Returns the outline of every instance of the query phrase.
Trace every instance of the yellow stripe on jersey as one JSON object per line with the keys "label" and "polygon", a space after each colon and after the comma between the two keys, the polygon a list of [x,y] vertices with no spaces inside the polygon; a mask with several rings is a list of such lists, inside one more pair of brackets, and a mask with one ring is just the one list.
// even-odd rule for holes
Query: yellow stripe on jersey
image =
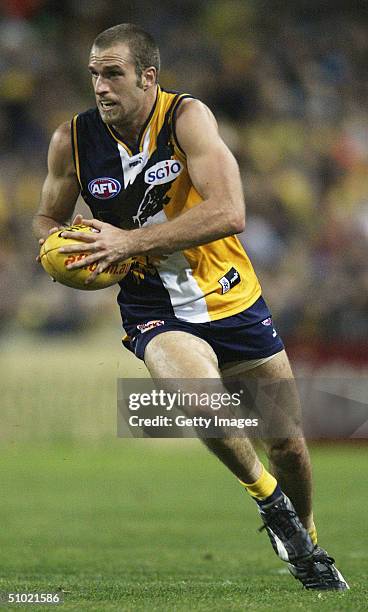
{"label": "yellow stripe on jersey", "polygon": [[[142,143],[149,128],[150,132],[150,136],[149,155],[151,156],[157,147],[157,138],[164,124],[167,119],[170,123],[173,110],[177,103],[176,98],[181,98],[182,96],[175,93],[163,92],[159,86],[158,91],[158,96],[155,110],[151,119],[145,129],[142,136]],[[170,114],[168,118],[168,113]]]}
{"label": "yellow stripe on jersey", "polygon": [[[150,130],[150,137],[149,156],[155,151],[157,143],[157,137],[167,117],[167,113],[171,108],[173,102],[178,95],[174,93],[162,92],[161,88],[159,85],[158,88],[156,100],[150,116],[148,119],[147,124],[140,135],[139,144],[139,151],[142,152],[145,139],[148,131]],[[106,124],[107,128],[114,140],[120,144],[127,152],[131,157],[133,154],[131,148],[112,130],[110,126]]]}
{"label": "yellow stripe on jersey", "polygon": [[192,97],[187,94],[180,94],[177,98],[173,105],[170,113],[170,117],[169,121],[172,128],[172,138],[174,146],[175,153],[178,157],[178,158],[182,160],[186,160],[186,156],[179,143],[177,139],[175,127],[174,114],[181,101],[190,97]]}
{"label": "yellow stripe on jersey", "polygon": [[126,151],[131,157],[133,154],[131,150],[122,140],[117,137],[108,124],[105,124],[112,137],[113,137],[115,141],[119,143]]}
{"label": "yellow stripe on jersey", "polygon": [[[206,302],[209,319],[215,320],[236,314],[249,307],[261,296],[261,287],[252,265],[239,240],[236,236],[230,236],[205,245],[194,247],[183,251],[183,255],[187,261],[192,271],[192,277],[196,282]],[[173,158],[179,160],[183,166],[183,170],[173,183],[167,195],[171,199],[164,209],[166,217],[170,220],[199,204],[203,199],[193,186],[187,168],[185,155],[175,145]],[[224,293],[220,281],[233,267],[239,275],[240,281]]]}
{"label": "yellow stripe on jersey", "polygon": [[[204,295],[211,320],[221,319],[225,316],[231,316],[251,306],[261,296],[261,288],[250,261],[238,240],[235,236],[230,236],[205,245],[185,250],[184,254],[193,269],[193,275]],[[219,282],[233,268],[240,277],[240,282],[232,287],[224,294],[223,287]]]}
{"label": "yellow stripe on jersey", "polygon": [[76,171],[78,180],[81,186],[80,169],[79,155],[78,148],[77,127],[77,119],[78,115],[73,116],[72,125],[72,143],[74,154]]}

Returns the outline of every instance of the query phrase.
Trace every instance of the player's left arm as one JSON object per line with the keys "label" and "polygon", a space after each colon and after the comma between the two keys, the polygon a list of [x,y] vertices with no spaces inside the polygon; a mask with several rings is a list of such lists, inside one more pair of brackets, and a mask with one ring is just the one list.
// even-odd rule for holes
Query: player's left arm
{"label": "player's left arm", "polygon": [[[164,223],[127,231],[97,220],[83,221],[101,231],[94,238],[94,243],[86,245],[91,254],[84,261],[84,265],[96,261],[100,262],[95,274],[99,273],[112,262],[122,260],[134,255],[161,255],[208,243],[226,236],[243,231],[245,223],[245,207],[240,175],[236,160],[219,135],[217,124],[213,115],[204,104],[196,100],[185,100],[179,108],[176,124],[176,135],[181,147],[186,155],[189,174],[193,185],[203,199],[199,204],[173,219]],[[84,240],[82,233],[78,239]],[[78,262],[72,267],[78,267]]]}

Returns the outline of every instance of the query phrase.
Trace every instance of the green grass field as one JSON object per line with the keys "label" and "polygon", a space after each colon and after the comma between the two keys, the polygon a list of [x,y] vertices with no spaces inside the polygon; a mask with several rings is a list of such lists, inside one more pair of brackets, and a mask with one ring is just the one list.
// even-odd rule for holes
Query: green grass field
{"label": "green grass field", "polygon": [[[231,475],[199,443],[189,440],[174,442],[117,439],[115,435],[115,402],[114,379],[122,369],[132,374],[130,363],[116,364],[114,351],[96,352],[61,343],[36,349],[40,359],[30,359],[29,352],[14,345],[3,352],[0,359],[3,411],[1,436],[0,487],[1,495],[0,592],[63,592],[64,602],[61,610],[90,611],[153,611],[296,610],[367,610],[366,584],[368,565],[366,504],[367,492],[358,488],[365,486],[368,463],[365,446],[355,445],[312,447],[315,476],[315,512],[321,543],[337,560],[337,564],[350,583],[351,591],[346,593],[312,593],[303,591],[272,551],[266,535],[256,532],[260,522],[254,505]],[[56,607],[28,605],[25,609],[52,610]],[[3,604],[2,610],[16,607]]]}
{"label": "green grass field", "polygon": [[[257,532],[259,521],[253,504],[234,480],[204,449],[189,441],[180,442],[180,446],[144,440],[112,440],[110,445],[81,445],[25,446],[2,449],[1,470],[1,572],[0,591],[39,592],[64,590],[65,610],[274,610],[282,606],[283,610],[367,610],[366,577],[368,567],[366,541],[366,514],[362,511],[361,495],[350,492],[354,485],[365,480],[366,470],[362,462],[363,449],[358,447],[318,448],[313,450],[316,478],[316,510],[321,542],[337,559],[352,588],[351,592],[319,594],[304,592],[273,553],[265,535]],[[354,478],[349,474],[354,466]]]}

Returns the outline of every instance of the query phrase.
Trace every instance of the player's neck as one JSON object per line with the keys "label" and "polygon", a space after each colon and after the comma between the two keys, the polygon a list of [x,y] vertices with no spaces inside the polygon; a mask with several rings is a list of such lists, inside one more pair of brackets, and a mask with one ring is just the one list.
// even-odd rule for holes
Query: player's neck
{"label": "player's neck", "polygon": [[112,126],[116,132],[120,135],[125,143],[129,146],[133,146],[136,144],[141,132],[142,128],[146,123],[155,104],[158,91],[157,85],[147,92],[144,104],[134,117],[124,122],[117,123]]}

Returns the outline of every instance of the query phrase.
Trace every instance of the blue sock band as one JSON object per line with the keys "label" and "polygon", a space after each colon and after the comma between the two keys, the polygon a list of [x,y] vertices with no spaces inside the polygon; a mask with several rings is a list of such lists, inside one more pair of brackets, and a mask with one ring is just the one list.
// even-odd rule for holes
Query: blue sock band
{"label": "blue sock band", "polygon": [[256,503],[260,506],[267,505],[271,504],[281,497],[283,493],[279,485],[278,483],[273,493],[269,496],[266,498],[262,500],[255,499]]}

